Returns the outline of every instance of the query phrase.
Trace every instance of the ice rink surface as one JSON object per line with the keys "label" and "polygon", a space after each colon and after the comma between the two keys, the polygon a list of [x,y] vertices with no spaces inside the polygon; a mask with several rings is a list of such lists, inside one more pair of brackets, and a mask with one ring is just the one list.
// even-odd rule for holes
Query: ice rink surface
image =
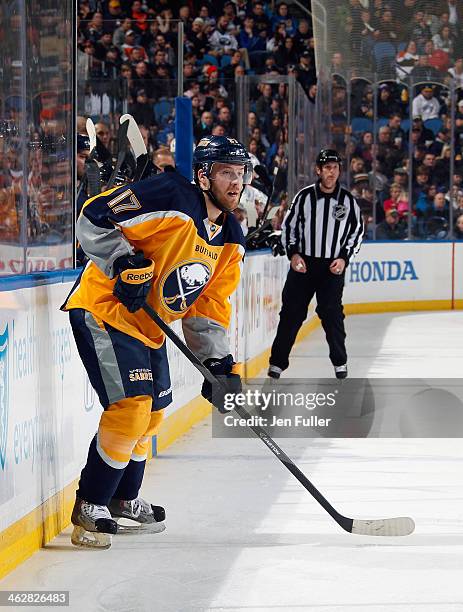
{"label": "ice rink surface", "polygon": [[[190,611],[257,612],[301,611],[320,612],[463,612],[463,443],[458,439],[285,439],[278,442],[341,513],[358,519],[408,515],[416,520],[416,533],[405,538],[375,538],[344,533],[258,439],[211,439],[210,420],[199,424],[148,466],[142,493],[147,500],[167,507],[167,530],[161,534],[140,536],[116,536],[109,551],[83,551],[70,545],[70,527],[1,582],[0,589],[35,590],[51,589],[70,590],[70,610],[128,612],[186,612]],[[347,320],[350,375],[354,377],[461,377],[463,362],[463,312],[351,316]],[[323,334],[320,328],[293,350],[290,377],[332,376]]]}

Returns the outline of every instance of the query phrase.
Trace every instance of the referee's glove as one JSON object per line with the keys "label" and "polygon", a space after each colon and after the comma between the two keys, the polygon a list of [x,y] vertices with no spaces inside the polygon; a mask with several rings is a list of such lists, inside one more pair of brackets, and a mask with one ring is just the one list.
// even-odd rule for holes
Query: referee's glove
{"label": "referee's glove", "polygon": [[143,252],[139,251],[133,255],[123,256],[117,259],[114,263],[114,271],[118,276],[113,291],[114,296],[126,307],[129,312],[133,313],[140,309],[145,303],[150,290],[154,274],[154,261],[145,258]]}
{"label": "referee's glove", "polygon": [[219,383],[212,385],[208,380],[204,380],[201,391],[201,395],[215,406],[220,413],[224,414],[234,409],[233,401],[226,401],[225,395],[230,394],[236,395],[242,391],[241,377],[239,371],[241,364],[235,363],[231,354],[221,359],[214,358],[205,360],[204,364],[217,379]]}

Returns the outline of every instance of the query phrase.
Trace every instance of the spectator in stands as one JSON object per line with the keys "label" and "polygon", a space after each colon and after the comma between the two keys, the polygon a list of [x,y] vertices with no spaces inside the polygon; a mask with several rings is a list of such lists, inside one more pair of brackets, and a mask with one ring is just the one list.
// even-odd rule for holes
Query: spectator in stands
{"label": "spectator in stands", "polygon": [[445,127],[441,127],[438,131],[437,135],[433,142],[428,150],[438,157],[440,157],[443,152],[444,147],[450,142],[450,131]]}
{"label": "spectator in stands", "polygon": [[258,0],[253,3],[252,14],[254,21],[254,26],[258,33],[258,35],[265,39],[267,38],[271,31],[271,27],[270,22],[268,18],[265,13],[264,4]]}
{"label": "spectator in stands", "polygon": [[463,240],[463,214],[460,214],[456,219],[455,223],[454,232],[454,238],[457,240]]}
{"label": "spectator in stands", "polygon": [[271,20],[272,31],[275,31],[279,24],[283,24],[285,27],[287,35],[291,37],[295,35],[296,33],[297,22],[289,15],[288,6],[285,2],[281,2],[276,6],[276,14],[274,14]]}
{"label": "spectator in stands", "polygon": [[140,61],[135,64],[132,76],[133,76],[131,84],[131,96],[135,99],[139,90],[144,90],[146,94],[148,103],[153,104],[157,97],[156,83],[153,80],[153,75],[150,71],[148,64],[144,61]]}
{"label": "spectator in stands", "polygon": [[442,191],[438,191],[434,197],[433,203],[428,213],[428,217],[440,217],[449,223],[449,204],[445,197],[445,193]]}
{"label": "spectator in stands", "polygon": [[440,74],[438,70],[434,67],[429,65],[429,59],[427,54],[420,55],[417,63],[409,75],[414,79],[415,82],[419,80],[434,80],[439,78]]}
{"label": "spectator in stands", "polygon": [[449,25],[442,27],[439,33],[438,33],[432,37],[432,41],[436,49],[444,51],[447,55],[452,56],[454,52],[454,38],[452,34]]}
{"label": "spectator in stands", "polygon": [[357,175],[355,174],[365,173],[365,165],[364,161],[361,157],[355,156],[354,155],[351,159],[350,166],[350,172],[352,176]]}
{"label": "spectator in stands", "polygon": [[358,24],[357,28],[359,32],[360,40],[360,56],[366,61],[368,66],[371,62],[371,56],[376,39],[377,40],[380,33],[378,29],[378,25],[375,19],[372,19],[371,12],[368,10],[362,10],[360,13],[360,21]]}
{"label": "spectator in stands", "polygon": [[104,32],[104,25],[103,14],[97,11],[93,15],[87,26],[86,34],[86,38],[94,44],[100,39]]}
{"label": "spectator in stands", "polygon": [[309,52],[313,58],[313,52],[310,48],[310,41],[313,36],[311,31],[309,22],[305,19],[300,19],[297,30],[294,36],[295,45],[297,52],[301,55],[305,51],[309,51]]}
{"label": "spectator in stands", "polygon": [[200,140],[202,138],[206,136],[211,135],[214,122],[214,118],[212,112],[208,111],[204,111],[201,116],[200,123],[194,128],[194,133],[196,140]]}
{"label": "spectator in stands", "polygon": [[413,118],[412,127],[412,132],[415,130],[419,132],[419,137],[417,141],[418,144],[423,144],[427,147],[431,145],[431,144],[434,139],[434,133],[428,128],[424,127],[423,119],[421,115],[419,115]]}
{"label": "spectator in stands", "polygon": [[420,196],[426,189],[429,183],[429,174],[428,169],[421,165],[416,169],[416,176],[413,183],[413,202],[417,202]]}
{"label": "spectator in stands", "polygon": [[378,134],[377,157],[382,164],[387,177],[391,177],[395,168],[399,166],[403,158],[403,152],[392,142],[390,126],[383,126],[379,128]]}
{"label": "spectator in stands", "polygon": [[271,109],[271,103],[273,98],[272,85],[265,83],[260,86],[261,96],[257,100],[255,107],[255,111],[259,119],[264,120],[267,112]]}
{"label": "spectator in stands", "polygon": [[431,182],[435,182],[434,171],[434,169],[436,161],[436,157],[433,153],[429,152],[426,152],[424,156],[422,161],[422,165],[427,169],[428,173],[429,179]]}
{"label": "spectator in stands", "polygon": [[219,109],[217,116],[218,123],[223,126],[225,130],[227,135],[231,135],[233,128],[233,120],[231,111],[228,106],[224,106]]}
{"label": "spectator in stands", "polygon": [[300,59],[297,68],[297,79],[300,83],[304,90],[304,91],[308,92],[310,86],[314,84],[317,80],[315,67],[312,62],[312,56],[308,50],[306,50],[300,55]]}
{"label": "spectator in stands", "polygon": [[[389,181],[387,177],[384,173],[384,169],[383,164],[377,158],[372,161],[371,169],[368,174],[369,182],[374,189],[375,193],[380,196],[384,192],[388,185]],[[395,181],[395,174],[394,179]]]}
{"label": "spectator in stands", "polygon": [[284,24],[279,24],[277,28],[272,37],[268,37],[266,40],[266,51],[273,54],[281,45],[283,45],[285,40],[287,36],[286,31]]}
{"label": "spectator in stands", "polygon": [[141,0],[133,0],[131,7],[131,17],[135,28],[140,34],[144,32],[148,29],[148,24],[147,20],[149,16],[143,7]]}
{"label": "spectator in stands", "polygon": [[318,87],[317,83],[312,83],[314,84],[310,85],[308,90],[306,93],[310,103],[314,105],[316,102]]}
{"label": "spectator in stands", "polygon": [[386,212],[394,208],[398,213],[401,220],[408,214],[409,206],[408,200],[401,199],[403,196],[402,188],[400,184],[396,183],[392,183],[390,187],[390,196],[383,204],[385,212]]}
{"label": "spectator in stands", "polygon": [[130,57],[132,51],[136,45],[135,38],[135,31],[130,29],[125,32],[125,37],[124,42],[121,48],[120,48],[123,61],[130,61]]}
{"label": "spectator in stands", "polygon": [[449,68],[448,72],[455,81],[455,85],[458,89],[458,87],[463,87],[463,58],[460,57],[455,60],[453,67]]}
{"label": "spectator in stands", "polygon": [[417,43],[418,52],[421,53],[424,51],[424,45],[426,41],[431,39],[431,32],[425,20],[425,14],[423,10],[418,10],[414,15],[414,19],[409,31],[409,40],[413,40]]}
{"label": "spectator in stands", "polygon": [[440,107],[439,101],[434,96],[434,87],[427,85],[422,88],[420,95],[419,93],[413,100],[412,107],[413,118],[414,117],[420,116],[423,121],[439,117]]}
{"label": "spectator in stands", "polygon": [[403,240],[406,236],[406,228],[400,221],[398,212],[394,209],[391,209],[386,212],[385,219],[376,226],[376,240]]}
{"label": "spectator in stands", "polygon": [[377,106],[378,117],[390,117],[391,113],[400,113],[400,106],[398,102],[393,98],[390,86],[388,84],[382,83],[379,87],[379,96]]}
{"label": "spectator in stands", "polygon": [[134,104],[129,105],[129,112],[131,113],[138,125],[142,125],[149,128],[155,124],[153,108],[152,103],[149,103],[147,93],[143,88],[136,91],[136,100]]}
{"label": "spectator in stands", "polygon": [[443,144],[439,157],[435,161],[433,169],[433,176],[435,181],[440,187],[444,187],[448,189],[450,185],[450,169],[451,147],[447,144]]}
{"label": "spectator in stands", "polygon": [[195,53],[200,60],[207,51],[209,45],[208,38],[205,32],[205,23],[203,19],[198,17],[193,20],[192,25],[190,30],[186,32],[185,41],[185,47],[187,51]]}
{"label": "spectator in stands", "polygon": [[450,60],[448,52],[442,49],[435,47],[433,41],[427,41],[424,48],[424,52],[428,57],[428,62],[429,66],[433,67],[440,72],[446,72],[449,66]]}
{"label": "spectator in stands", "polygon": [[334,52],[332,58],[331,69],[331,73],[344,74],[345,71],[344,60],[341,52]]}
{"label": "spectator in stands", "polygon": [[396,58],[396,72],[399,79],[403,79],[410,75],[413,69],[417,63],[419,58],[417,51],[417,47],[416,42],[412,40],[408,43],[407,48],[403,51],[399,52]]}
{"label": "spectator in stands", "polygon": [[260,53],[265,52],[266,48],[265,40],[258,32],[254,25],[254,19],[251,14],[244,18],[244,24],[239,33],[237,38],[239,47],[247,50],[252,64],[253,53]]}
{"label": "spectator in stands", "polygon": [[296,51],[293,38],[288,35],[284,40],[283,44],[280,44],[278,48],[274,54],[276,64],[279,69],[283,72],[288,65],[296,65],[298,61],[298,55]]}
{"label": "spectator in stands", "polygon": [[405,138],[405,134],[401,127],[401,117],[400,113],[393,113],[389,118],[388,125],[390,129],[391,138],[397,148],[402,149]]}
{"label": "spectator in stands", "polygon": [[128,31],[132,30],[132,21],[129,17],[125,17],[120,26],[115,29],[113,35],[112,39],[113,45],[121,50],[123,45],[125,41],[125,36]]}
{"label": "spectator in stands", "polygon": [[242,65],[242,55],[240,49],[233,52],[231,58],[230,63],[220,70],[222,74],[225,79],[233,79],[234,77],[236,67]]}
{"label": "spectator in stands", "polygon": [[397,35],[399,28],[394,19],[392,11],[386,8],[382,13],[381,18],[374,33],[374,37],[377,42],[389,42],[393,44],[397,43]]}
{"label": "spectator in stands", "polygon": [[165,62],[173,66],[175,62],[175,53],[172,47],[171,42],[167,39],[166,34],[162,33],[158,33],[155,38],[155,50],[159,50],[165,52],[166,56]]}
{"label": "spectator in stands", "polygon": [[130,54],[129,60],[128,60],[132,66],[134,66],[139,62],[147,62],[148,60],[147,54],[146,50],[142,47],[137,45],[137,46],[133,47]]}
{"label": "spectator in stands", "polygon": [[367,131],[362,133],[360,143],[358,143],[354,151],[354,155],[362,159],[366,168],[370,171],[373,158],[373,132]]}
{"label": "spectator in stands", "polygon": [[228,30],[229,20],[224,14],[219,19],[215,30],[209,38],[210,54],[220,57],[225,54],[231,55],[234,50],[238,49],[238,43],[235,37],[226,30]]}

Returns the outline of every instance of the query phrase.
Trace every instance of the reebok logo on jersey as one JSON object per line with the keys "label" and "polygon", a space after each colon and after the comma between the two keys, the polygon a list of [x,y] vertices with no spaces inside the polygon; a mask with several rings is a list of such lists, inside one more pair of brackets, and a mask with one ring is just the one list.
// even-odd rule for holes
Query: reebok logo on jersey
{"label": "reebok logo on jersey", "polygon": [[151,272],[146,272],[148,273],[135,274],[131,273],[127,274],[127,280],[137,281],[138,280],[143,280],[143,281],[151,279],[153,277],[153,273]]}
{"label": "reebok logo on jersey", "polygon": [[121,272],[121,278],[124,282],[134,284],[142,283],[152,279],[154,275],[153,269],[149,270],[139,271],[128,271],[126,270]]}

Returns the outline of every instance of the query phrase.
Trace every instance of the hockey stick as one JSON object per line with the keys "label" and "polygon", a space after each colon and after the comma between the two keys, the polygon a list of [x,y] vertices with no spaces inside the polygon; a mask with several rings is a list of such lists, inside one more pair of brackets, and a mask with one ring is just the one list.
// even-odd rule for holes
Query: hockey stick
{"label": "hockey stick", "polygon": [[129,120],[125,120],[120,126],[118,132],[118,153],[116,163],[107,184],[106,188],[107,190],[111,189],[114,185],[126,156],[127,155],[128,145],[127,133],[129,125]]}
{"label": "hockey stick", "polygon": [[92,120],[88,118],[86,123],[86,127],[90,142],[90,152],[88,157],[85,161],[85,174],[87,182],[87,195],[90,197],[97,195],[101,192],[100,177],[100,172],[98,163],[96,159],[97,155],[97,139],[95,126]]}
{"label": "hockey stick", "polygon": [[[389,518],[377,520],[352,519],[341,515],[328,501],[266,432],[260,426],[252,424],[248,425],[253,431],[306,489],[344,530],[350,533],[361,535],[384,536],[403,536],[411,534],[415,529],[414,521],[408,517]],[[202,363],[199,359],[164,321],[152,307],[145,303],[143,309],[147,314],[209,382],[214,386],[221,383]],[[248,423],[253,423],[251,416],[243,407],[236,405],[235,409],[241,418],[246,419]]]}
{"label": "hockey stick", "polygon": [[132,180],[134,182],[140,181],[148,163],[148,154],[144,140],[136,122],[132,115],[128,114],[124,114],[120,119],[121,126],[125,120],[129,121],[127,137],[136,159],[136,168]]}

